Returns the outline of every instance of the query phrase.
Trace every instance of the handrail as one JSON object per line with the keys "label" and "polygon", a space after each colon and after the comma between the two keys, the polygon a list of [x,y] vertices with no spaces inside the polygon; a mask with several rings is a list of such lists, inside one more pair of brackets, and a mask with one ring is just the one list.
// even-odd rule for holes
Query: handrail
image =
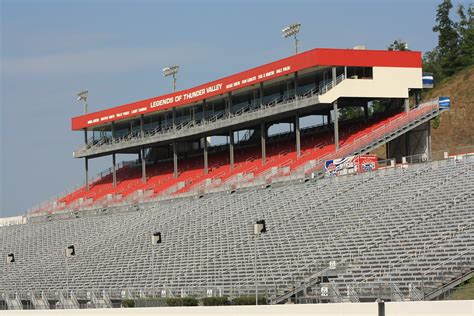
{"label": "handrail", "polygon": [[422,276],[426,276],[430,273],[434,272],[441,267],[450,262],[461,257],[470,252],[473,252],[474,248],[474,247],[469,247],[468,249],[460,253],[455,256],[448,259],[447,259],[438,265],[423,273]]}
{"label": "handrail", "polygon": [[[164,129],[160,126],[156,127],[154,130],[148,131],[142,134],[139,132],[133,132],[118,138],[104,137],[94,143],[86,145],[80,148],[82,149],[98,148],[104,145],[109,145],[113,143],[119,143],[136,139],[140,139],[155,135],[156,134],[164,134],[178,131],[185,128],[207,125],[207,124],[215,122],[224,116],[224,112],[220,112],[209,119],[199,121],[184,121],[177,125],[171,125]],[[333,82],[331,82],[323,86],[323,89],[319,89],[314,88],[301,95],[290,96],[286,95],[276,97],[270,101],[254,108],[250,108],[250,104],[244,107],[235,112],[227,112],[225,116],[228,119],[243,115],[245,113],[252,113],[275,106],[278,104],[282,104],[291,102],[295,100],[299,100],[308,98],[325,93],[335,86]],[[343,81],[346,77],[342,74],[336,78],[336,85]]]}

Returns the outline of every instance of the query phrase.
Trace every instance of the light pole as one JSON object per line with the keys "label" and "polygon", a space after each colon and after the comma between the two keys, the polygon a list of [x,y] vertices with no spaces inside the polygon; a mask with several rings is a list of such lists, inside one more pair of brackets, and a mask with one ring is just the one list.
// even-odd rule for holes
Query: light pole
{"label": "light pole", "polygon": [[[78,93],[77,94],[77,101],[84,101],[84,115],[88,113],[88,104],[87,102],[88,92],[89,91],[85,90]],[[84,140],[86,146],[87,144],[87,128],[84,128]],[[87,158],[85,158],[86,162],[86,170],[87,168]],[[86,190],[88,189],[88,185],[86,185]],[[87,180],[86,181],[87,183]]]}
{"label": "light pole", "polygon": [[155,263],[154,265],[155,257],[155,252],[154,250],[156,245],[160,244],[162,243],[162,239],[161,232],[157,231],[153,233],[152,234],[151,238],[152,248],[152,294],[154,299],[155,297]]}
{"label": "light pole", "polygon": [[67,295],[69,295],[69,275],[68,258],[74,256],[75,256],[75,247],[74,245],[70,245],[66,247],[65,252],[66,271],[66,279]]}
{"label": "light pole", "polygon": [[87,114],[88,112],[88,106],[87,102],[88,92],[89,91],[85,90],[80,92],[77,94],[77,101],[84,101],[84,114]]}
{"label": "light pole", "polygon": [[266,233],[266,227],[265,220],[257,220],[255,224],[254,225],[254,237],[255,235],[254,244],[254,249],[255,253],[254,263],[255,283],[255,295],[256,305],[258,305],[258,285],[257,264],[257,237],[263,233]]}
{"label": "light pole", "polygon": [[286,38],[293,36],[294,37],[295,49],[295,54],[299,53],[298,52],[298,42],[297,35],[299,32],[301,25],[300,23],[296,23],[292,24],[283,28],[282,31],[282,35],[285,39]]}
{"label": "light pole", "polygon": [[179,68],[179,65],[174,65],[169,67],[163,68],[163,75],[164,77],[171,76],[173,77],[173,92],[177,91],[176,90],[176,76],[178,72]]}

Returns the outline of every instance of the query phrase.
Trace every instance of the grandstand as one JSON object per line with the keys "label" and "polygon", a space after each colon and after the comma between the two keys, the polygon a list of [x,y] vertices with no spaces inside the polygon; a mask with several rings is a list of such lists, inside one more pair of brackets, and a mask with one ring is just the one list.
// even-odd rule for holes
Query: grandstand
{"label": "grandstand", "polygon": [[[277,304],[297,294],[301,302],[390,300],[420,300],[436,293],[437,289],[464,279],[472,273],[474,219],[472,215],[474,176],[474,160],[471,155],[459,160],[452,159],[429,163],[398,166],[355,176],[287,183],[264,189],[254,188],[232,194],[216,193],[200,198],[183,198],[165,202],[113,208],[84,216],[45,220],[1,228],[2,253],[15,252],[15,265],[2,264],[3,272],[1,282],[5,298],[27,300],[34,296],[36,301],[42,298],[68,306],[74,301],[84,304],[94,295],[98,304],[133,297],[211,295],[252,295],[254,290],[254,247],[256,242],[259,293]],[[254,241],[252,233],[252,222],[265,217],[268,232]],[[163,243],[155,247],[150,244],[150,236],[156,230],[162,231]],[[66,262],[64,246],[74,243],[77,255]],[[320,296],[323,287],[330,289],[327,296]],[[67,286],[74,300],[67,300]]]}
{"label": "grandstand", "polygon": [[[437,102],[419,105],[419,93],[422,87],[421,54],[417,52],[406,52],[335,49],[315,49],[189,89],[72,118],[72,129],[84,132],[85,144],[74,152],[74,157],[85,159],[85,185],[31,210],[37,213],[49,213],[66,210],[131,203],[148,199],[160,199],[226,189],[232,189],[263,182],[282,175],[305,177],[320,166],[325,160],[367,152],[402,135],[419,126],[428,131],[425,123],[446,109]],[[96,157],[111,156],[112,168],[89,182],[89,163]],[[269,128],[280,124],[291,124],[293,132],[277,137],[269,137]],[[339,111],[363,108],[363,116],[357,120],[341,120]],[[136,154],[138,159],[133,164],[116,165],[116,156],[120,154]],[[386,110],[379,114],[370,113],[369,104],[379,99],[387,105]],[[422,153],[428,155],[430,146],[426,145],[422,148],[409,148],[403,152],[404,156]],[[319,118],[318,125],[308,129],[299,128],[304,118]],[[215,136],[226,136],[228,140],[225,146],[217,146],[208,141]],[[415,96],[415,102],[410,108],[409,95]],[[393,157],[401,154],[393,151]]]}
{"label": "grandstand", "polygon": [[[1,255],[10,259],[0,263],[0,309],[113,307],[126,299],[152,299],[170,297],[248,296],[256,293],[272,304],[291,302],[308,303],[424,300],[433,299],[472,276],[474,237],[473,201],[474,197],[474,155],[463,155],[434,161],[430,146],[430,120],[449,108],[449,99],[443,98],[421,103],[418,95],[422,87],[421,54],[417,52],[323,49],[315,49],[193,88],[73,118],[72,129],[84,132],[85,143],[73,155],[85,162],[85,185],[30,210],[24,218],[0,222]],[[383,144],[387,145],[386,160],[376,159],[370,167],[349,171],[348,159],[361,158]],[[89,179],[88,166],[91,159],[111,155],[113,167],[95,179]],[[265,219],[267,233],[255,237],[253,224],[260,219]],[[291,131],[270,135],[270,127],[280,124],[291,124]],[[116,164],[118,154],[137,154],[137,160]],[[341,113],[350,108],[361,109],[361,116],[346,118]],[[318,123],[299,128],[304,117],[319,117]],[[227,136],[228,143],[216,145],[209,140],[214,136]],[[155,232],[161,232],[162,243],[154,245],[150,242]],[[383,104],[383,111],[373,111],[374,101]],[[65,249],[71,245],[75,255],[66,255]],[[338,175],[341,170],[347,171],[347,176]]]}

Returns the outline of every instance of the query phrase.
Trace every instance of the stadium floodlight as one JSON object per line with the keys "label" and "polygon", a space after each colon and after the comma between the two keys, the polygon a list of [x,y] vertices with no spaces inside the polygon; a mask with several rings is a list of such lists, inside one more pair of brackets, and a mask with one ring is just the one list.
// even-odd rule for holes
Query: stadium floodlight
{"label": "stadium floodlight", "polygon": [[300,23],[296,23],[292,24],[283,28],[282,31],[282,35],[285,39],[286,38],[293,36],[294,37],[295,49],[295,54],[299,53],[298,52],[298,43],[297,34],[299,33],[301,25]]}
{"label": "stadium floodlight", "polygon": [[162,243],[162,236],[161,232],[157,231],[153,233],[152,234],[151,238],[152,250],[152,294],[154,298],[155,296],[155,247],[153,247]]}
{"label": "stadium floodlight", "polygon": [[254,261],[255,284],[255,300],[257,306],[258,304],[258,286],[257,265],[257,237],[261,235],[263,233],[267,233],[265,220],[257,220],[254,225],[254,234],[255,238],[254,243],[255,256]]}
{"label": "stadium floodlight", "polygon": [[7,263],[14,263],[15,261],[15,257],[13,253],[11,253],[7,255],[6,260]]}
{"label": "stadium floodlight", "polygon": [[173,77],[173,92],[177,91],[176,90],[176,76],[178,72],[180,66],[176,64],[176,65],[171,66],[169,67],[163,68],[163,75],[164,77],[171,76]]}
{"label": "stadium floodlight", "polygon": [[87,100],[88,94],[88,92],[89,91],[85,90],[78,93],[77,94],[77,101],[84,101],[84,114],[87,114],[88,110]]}

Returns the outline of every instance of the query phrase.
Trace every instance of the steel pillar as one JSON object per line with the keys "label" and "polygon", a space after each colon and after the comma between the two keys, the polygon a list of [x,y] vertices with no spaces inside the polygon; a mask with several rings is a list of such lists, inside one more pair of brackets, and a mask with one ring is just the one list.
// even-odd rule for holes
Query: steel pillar
{"label": "steel pillar", "polygon": [[203,148],[204,158],[204,173],[207,174],[208,174],[208,153],[207,138],[205,137],[203,138],[204,144]]}
{"label": "steel pillar", "polygon": [[111,125],[112,139],[116,138],[115,137],[115,122],[112,122]]}
{"label": "steel pillar", "polygon": [[265,165],[266,163],[266,127],[264,122],[261,122],[261,145],[262,161],[262,165]]}
{"label": "steel pillar", "polygon": [[428,159],[431,160],[432,160],[432,145],[431,128],[431,121],[429,121],[427,125],[427,134],[428,132],[427,139]]}
{"label": "steel pillar", "polygon": [[336,71],[336,67],[332,67],[332,78],[333,88],[336,84],[336,80],[337,76]]}
{"label": "steel pillar", "polygon": [[145,183],[146,183],[146,161],[145,152],[145,148],[142,148],[141,151],[141,155],[142,173],[142,182]]}
{"label": "steel pillar", "polygon": [[89,167],[88,166],[88,157],[85,157],[85,190],[87,191],[89,190],[89,186],[88,171]]}
{"label": "steel pillar", "polygon": [[230,138],[229,142],[229,146],[230,162],[230,168],[233,169],[234,167],[234,132],[231,130],[229,134]]}
{"label": "steel pillar", "polygon": [[173,159],[174,173],[173,171],[174,178],[177,178],[178,176],[178,163],[177,150],[177,146],[176,142],[173,142]]}
{"label": "steel pillar", "polygon": [[410,109],[409,106],[409,99],[407,98],[405,99],[404,100],[404,104],[405,112],[406,112],[408,113]]}
{"label": "steel pillar", "polygon": [[300,122],[299,115],[297,112],[295,119],[295,130],[296,144],[296,148],[297,158],[299,158],[301,154],[300,134]]}
{"label": "steel pillar", "polygon": [[298,94],[298,72],[295,72],[294,75],[294,83],[295,81],[294,88],[294,95],[297,96]]}
{"label": "steel pillar", "polygon": [[177,128],[176,127],[176,109],[174,106],[172,109],[172,121],[173,129]]}
{"label": "steel pillar", "polygon": [[260,82],[259,89],[259,91],[260,105],[264,104],[263,103],[264,91],[263,86],[263,82]]}
{"label": "steel pillar", "polygon": [[143,113],[140,117],[140,134],[143,139],[144,136],[144,117]]}
{"label": "steel pillar", "polygon": [[227,107],[228,105],[227,111],[228,111],[227,113],[229,117],[231,113],[232,101],[232,97],[231,92],[228,93],[227,102]]}
{"label": "steel pillar", "polygon": [[84,144],[87,145],[87,138],[88,138],[87,134],[87,130],[85,127],[84,132]]}
{"label": "steel pillar", "polygon": [[338,110],[337,101],[333,103],[333,114],[334,132],[334,140],[336,151],[339,150],[339,140],[338,121]]}
{"label": "steel pillar", "polygon": [[116,155],[114,152],[112,155],[112,163],[113,167],[112,165],[113,170],[112,168],[113,176],[113,187],[115,188],[117,184],[116,169]]}
{"label": "steel pillar", "polygon": [[368,116],[369,118],[368,109],[368,105],[366,102],[363,107],[364,113],[364,118],[366,125],[368,122]]}

